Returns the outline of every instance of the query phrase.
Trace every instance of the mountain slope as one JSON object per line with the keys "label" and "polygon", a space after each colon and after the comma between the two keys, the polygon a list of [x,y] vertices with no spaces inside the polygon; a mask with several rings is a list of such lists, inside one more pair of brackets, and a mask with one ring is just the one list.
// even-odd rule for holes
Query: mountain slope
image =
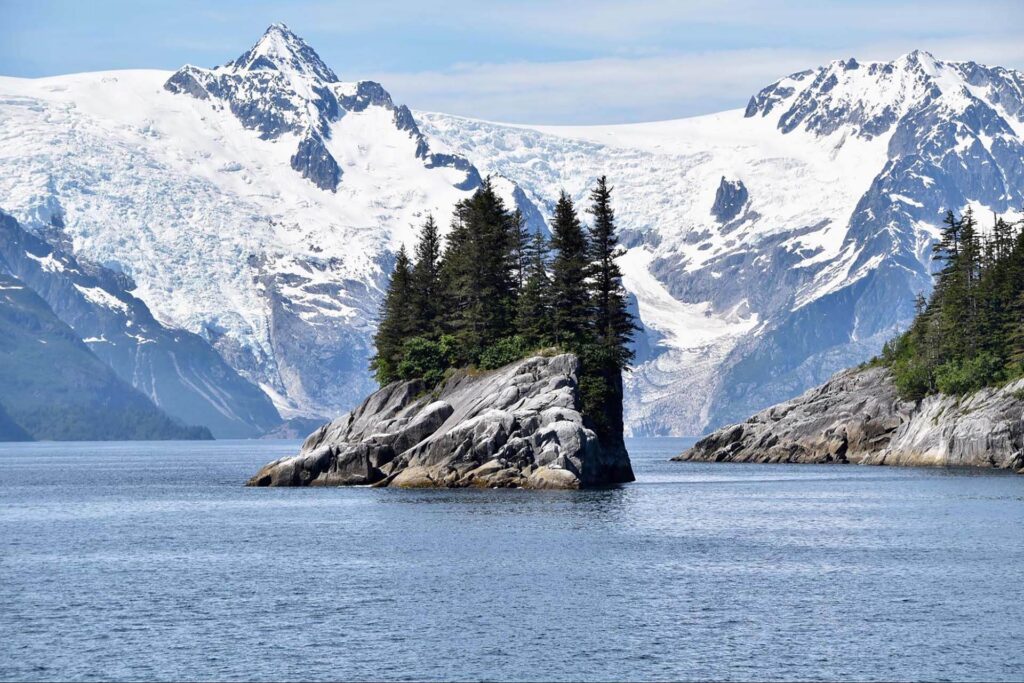
{"label": "mountain slope", "polygon": [[622,126],[568,127],[507,126],[436,114],[418,114],[427,138],[474,156],[483,172],[500,172],[528,190],[546,212],[561,185],[581,201],[596,174],[607,173],[615,183],[618,214],[631,248],[622,261],[627,287],[636,294],[647,338],[640,364],[629,379],[626,413],[634,434],[694,433],[738,419],[793,395],[874,353],[912,318],[914,295],[931,289],[929,246],[946,209],[970,207],[1001,212],[1024,205],[1024,79],[1016,72],[968,63],[946,63],[917,51],[889,63],[838,62],[780,80],[754,96],[747,109],[685,120]]}
{"label": "mountain slope", "polygon": [[[381,287],[400,243],[408,242],[429,211],[445,224],[455,202],[470,195],[480,176],[465,158],[431,152],[408,109],[394,104],[379,83],[340,81],[296,35],[276,24],[243,56],[215,70],[186,66],[177,72],[137,71],[88,74],[33,80],[0,78],[0,117],[7,123],[0,132],[0,204],[33,232],[66,251],[126,274],[137,284],[133,294],[145,302],[158,320],[203,336],[245,378],[262,387],[285,417],[340,413],[375,387],[366,369]],[[498,180],[504,195],[536,220],[539,215],[510,182]]]}
{"label": "mountain slope", "polygon": [[31,441],[32,437],[8,415],[5,409],[0,404],[0,441],[8,442],[11,441]]}
{"label": "mountain slope", "polygon": [[51,246],[23,230],[14,218],[0,211],[0,271],[17,277],[45,300],[56,315],[73,329],[93,353],[113,369],[121,379],[143,392],[153,403],[183,423],[205,425],[219,438],[257,437],[282,422],[271,402],[258,388],[241,377],[199,336],[182,330],[170,329],[156,321],[144,303],[130,293],[131,279],[99,266],[82,264],[73,256]]}
{"label": "mountain slope", "polygon": [[140,393],[122,381],[80,341],[74,332],[56,317],[43,300],[17,278],[0,273],[0,405],[10,424],[2,431],[5,439],[23,440],[27,436],[36,439],[60,440],[171,439],[211,438],[209,431],[201,427],[185,427],[168,417]]}
{"label": "mountain slope", "polygon": [[36,80],[0,78],[0,202],[33,233],[64,251],[128,277],[157,320],[194,332],[214,347],[234,370],[268,394],[285,417],[341,413],[374,388],[366,368],[383,283],[399,245],[408,244],[428,211],[445,227],[453,204],[474,190],[482,173],[494,174],[504,196],[538,227],[563,188],[583,203],[597,174],[610,176],[627,252],[621,263],[645,330],[637,341],[638,366],[627,380],[626,421],[633,434],[695,434],[791,396],[872,354],[911,319],[914,295],[931,287],[929,248],[945,208],[1004,211],[1024,205],[1024,81],[1016,71],[942,61],[919,51],[887,63],[840,61],[781,79],[755,95],[746,109],[683,120],[624,126],[562,127],[513,126],[411,111],[394,103],[379,83],[343,81],[288,28],[275,24],[251,49],[222,67],[84,74]]}

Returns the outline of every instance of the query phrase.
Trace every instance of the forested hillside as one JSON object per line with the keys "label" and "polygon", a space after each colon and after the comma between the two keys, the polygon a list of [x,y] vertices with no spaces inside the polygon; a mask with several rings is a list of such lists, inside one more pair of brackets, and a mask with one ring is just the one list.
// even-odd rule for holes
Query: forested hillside
{"label": "forested hillside", "polygon": [[972,210],[960,216],[951,211],[947,215],[941,240],[934,246],[934,257],[941,264],[931,298],[918,298],[917,314],[909,330],[884,348],[880,361],[892,368],[900,396],[909,399],[917,399],[933,393],[962,394],[1005,382],[1024,375],[1024,222],[1014,224],[998,218],[989,232],[982,234]]}
{"label": "forested hillside", "polygon": [[585,228],[570,197],[562,192],[553,216],[550,241],[538,231],[530,235],[519,212],[508,209],[488,178],[474,195],[456,205],[450,231],[444,246],[433,216],[424,222],[411,259],[403,248],[398,255],[382,310],[372,367],[380,383],[419,378],[436,385],[454,368],[474,366],[484,370],[497,368],[530,354],[553,347],[576,353],[582,361],[583,413],[593,424],[600,437],[622,438],[622,371],[633,357],[629,344],[635,328],[615,258],[620,255],[611,200],[611,189],[602,176],[590,194],[592,226]]}

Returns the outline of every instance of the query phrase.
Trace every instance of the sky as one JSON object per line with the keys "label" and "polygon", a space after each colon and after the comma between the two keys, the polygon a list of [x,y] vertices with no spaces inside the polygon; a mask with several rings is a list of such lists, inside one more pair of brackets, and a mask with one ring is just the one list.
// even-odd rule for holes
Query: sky
{"label": "sky", "polygon": [[743,107],[754,92],[787,74],[824,64],[834,59],[891,60],[914,49],[926,49],[942,60],[969,60],[1024,70],[1024,0],[920,1],[881,0],[793,2],[746,0],[521,1],[479,0],[450,2],[365,0],[358,2],[223,0],[215,3],[193,0],[0,0],[0,76],[37,77],[75,72],[133,68],[176,69],[186,63],[212,67],[242,54],[272,22],[283,22],[305,39],[343,80],[379,80],[397,101],[418,109],[507,122],[546,124],[619,123],[671,119]]}

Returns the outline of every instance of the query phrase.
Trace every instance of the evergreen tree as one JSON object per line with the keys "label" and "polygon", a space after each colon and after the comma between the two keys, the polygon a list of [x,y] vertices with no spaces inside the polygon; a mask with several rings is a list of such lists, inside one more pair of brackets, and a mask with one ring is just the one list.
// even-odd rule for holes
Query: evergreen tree
{"label": "evergreen tree", "polygon": [[380,324],[375,338],[377,353],[370,363],[379,382],[419,379],[432,386],[442,381],[452,368],[472,364],[484,370],[497,368],[519,359],[537,348],[554,344],[580,358],[579,391],[582,415],[606,446],[622,447],[622,371],[633,357],[628,345],[635,329],[616,259],[620,255],[608,183],[602,176],[591,196],[594,225],[587,234],[568,195],[562,191],[553,216],[551,248],[540,231],[528,238],[521,213],[508,211],[489,178],[476,193],[456,205],[450,231],[443,252],[436,222],[428,216],[420,232],[411,263],[404,247],[399,252],[382,307]]}
{"label": "evergreen tree", "polygon": [[892,368],[897,386],[904,398],[917,399],[934,392],[957,394],[975,390],[1024,373],[1024,317],[1024,238],[1013,225],[997,219],[989,237],[980,236],[972,211],[968,210],[959,218],[953,212],[947,213],[945,229],[935,248],[936,259],[941,263],[932,295],[923,310],[919,304],[915,319],[907,332],[885,347],[882,360]]}
{"label": "evergreen tree", "polygon": [[519,295],[516,328],[528,347],[535,348],[551,344],[553,335],[550,294],[551,282],[547,273],[548,246],[545,238],[538,229],[525,252],[526,256],[525,281]]}
{"label": "evergreen tree", "polygon": [[441,292],[440,269],[441,242],[437,226],[432,215],[428,216],[422,227],[418,241],[414,250],[415,263],[412,270],[411,282],[416,334],[427,337],[436,337],[439,333],[439,311]]}
{"label": "evergreen tree", "polygon": [[552,236],[551,245],[554,252],[551,280],[551,298],[554,328],[553,333],[555,342],[569,349],[576,349],[593,340],[593,318],[590,303],[590,294],[587,280],[589,273],[589,250],[587,240],[571,198],[563,190],[556,205],[552,226]]}
{"label": "evergreen tree", "polygon": [[611,201],[611,192],[605,176],[601,176],[591,194],[592,205],[588,210],[594,219],[590,232],[590,241],[592,268],[592,299],[595,312],[595,335],[598,343],[603,346],[617,371],[621,372],[635,356],[629,344],[637,327],[632,315],[628,309],[626,292],[622,284],[622,272],[615,260],[625,252],[619,247]]}
{"label": "evergreen tree", "polygon": [[515,270],[515,217],[507,209],[488,178],[476,193],[456,206],[453,224],[442,260],[441,275],[446,291],[444,327],[457,338],[468,362],[476,362],[484,349],[499,339],[510,336],[514,333],[517,292]]}
{"label": "evergreen tree", "polygon": [[531,266],[531,250],[534,246],[532,238],[526,226],[525,219],[520,210],[516,209],[512,217],[513,259],[515,270],[516,291],[521,293],[525,286]]}
{"label": "evergreen tree", "polygon": [[379,384],[383,385],[389,383],[397,378],[397,368],[405,341],[415,333],[415,313],[410,262],[403,244],[398,254],[395,265],[383,303],[377,332],[374,338],[377,353],[371,360],[371,367]]}

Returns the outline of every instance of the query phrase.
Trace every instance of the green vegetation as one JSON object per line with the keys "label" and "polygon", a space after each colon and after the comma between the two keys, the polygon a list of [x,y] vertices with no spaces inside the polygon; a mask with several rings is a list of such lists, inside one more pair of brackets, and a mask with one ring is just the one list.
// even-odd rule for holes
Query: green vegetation
{"label": "green vegetation", "polygon": [[997,219],[989,235],[980,235],[973,213],[969,210],[961,216],[948,212],[941,240],[934,246],[934,258],[942,265],[936,275],[936,284],[930,299],[918,298],[916,318],[908,331],[885,346],[879,361],[892,369],[899,394],[905,399],[916,400],[933,393],[961,395],[1024,376],[1024,226]]}
{"label": "green vegetation", "polygon": [[562,192],[553,215],[550,244],[539,231],[532,236],[525,230],[521,214],[508,210],[488,179],[473,196],[457,204],[443,249],[435,221],[429,216],[421,230],[412,261],[404,248],[399,252],[382,309],[371,366],[379,383],[419,378],[434,386],[453,368],[470,367],[491,370],[551,347],[576,353],[582,361],[581,391],[583,411],[601,436],[621,435],[621,372],[634,357],[629,345],[636,326],[628,308],[621,272],[614,259],[620,255],[609,186],[602,176],[590,196],[593,227],[585,229],[569,196]]}

